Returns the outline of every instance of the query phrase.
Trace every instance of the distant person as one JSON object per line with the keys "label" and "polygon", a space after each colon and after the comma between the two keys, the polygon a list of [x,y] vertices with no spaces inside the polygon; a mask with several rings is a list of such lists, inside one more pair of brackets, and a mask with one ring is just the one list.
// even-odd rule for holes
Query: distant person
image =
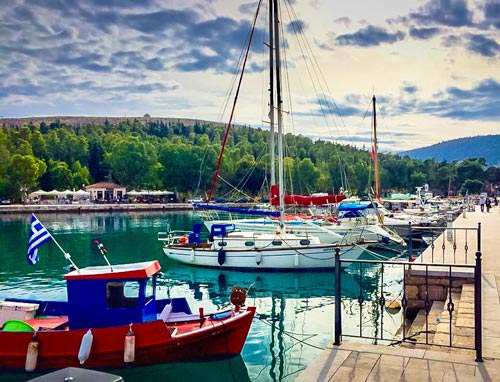
{"label": "distant person", "polygon": [[485,202],[486,204],[486,198],[484,196],[480,196],[479,202],[480,206],[481,213],[482,212],[484,212]]}
{"label": "distant person", "polygon": [[485,202],[487,212],[489,212],[491,207],[491,199],[488,197]]}

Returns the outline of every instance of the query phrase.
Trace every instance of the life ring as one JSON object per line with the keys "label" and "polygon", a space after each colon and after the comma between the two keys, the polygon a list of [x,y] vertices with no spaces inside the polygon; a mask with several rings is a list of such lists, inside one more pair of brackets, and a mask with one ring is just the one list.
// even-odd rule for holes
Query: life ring
{"label": "life ring", "polygon": [[182,244],[187,242],[187,238],[184,234],[184,236],[179,237],[178,242]]}

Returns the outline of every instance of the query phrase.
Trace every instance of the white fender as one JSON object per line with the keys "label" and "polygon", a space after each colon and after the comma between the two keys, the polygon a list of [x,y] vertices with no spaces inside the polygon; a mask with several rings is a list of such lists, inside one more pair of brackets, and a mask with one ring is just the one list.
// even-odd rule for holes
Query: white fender
{"label": "white fender", "polygon": [[172,304],[170,303],[171,304],[166,304],[159,316],[159,318],[165,322],[168,322],[170,315],[172,311]]}
{"label": "white fender", "polygon": [[260,264],[262,261],[262,253],[259,251],[257,251],[255,255],[255,260],[257,265],[261,265]]}
{"label": "white fender", "polygon": [[134,362],[135,358],[135,335],[132,329],[132,324],[130,324],[129,329],[125,337],[124,352],[124,362],[126,363],[130,363]]}
{"label": "white fender", "polygon": [[191,248],[190,257],[191,262],[194,262],[195,260],[195,251],[196,250],[192,249]]}
{"label": "white fender", "polygon": [[93,340],[93,336],[90,328],[84,335],[82,339],[78,355],[78,358],[80,362],[80,364],[84,364],[85,361],[89,358]]}
{"label": "white fender", "polygon": [[26,356],[25,369],[27,372],[31,372],[35,370],[37,365],[37,361],[38,353],[39,343],[35,335],[32,340],[29,342]]}
{"label": "white fender", "polygon": [[296,252],[294,258],[294,266],[297,267],[299,266],[299,254],[300,253]]}

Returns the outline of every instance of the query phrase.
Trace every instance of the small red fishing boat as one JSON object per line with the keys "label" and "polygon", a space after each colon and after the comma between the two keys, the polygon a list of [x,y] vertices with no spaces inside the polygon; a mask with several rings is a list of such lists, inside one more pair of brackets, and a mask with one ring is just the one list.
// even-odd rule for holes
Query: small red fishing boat
{"label": "small red fishing boat", "polygon": [[[139,365],[224,358],[239,354],[245,342],[255,311],[255,307],[241,308],[244,303],[245,289],[234,287],[230,299],[236,308],[205,315],[202,308],[193,315],[186,298],[156,299],[156,288],[160,267],[158,260],[140,263],[89,267],[72,270],[64,276],[67,284],[67,301],[47,301],[16,299],[7,299],[0,303],[0,325],[0,368],[24,368],[28,371],[46,369],[57,369],[69,367],[104,368],[117,368],[127,365]],[[5,319],[5,312],[24,313],[19,319]]]}

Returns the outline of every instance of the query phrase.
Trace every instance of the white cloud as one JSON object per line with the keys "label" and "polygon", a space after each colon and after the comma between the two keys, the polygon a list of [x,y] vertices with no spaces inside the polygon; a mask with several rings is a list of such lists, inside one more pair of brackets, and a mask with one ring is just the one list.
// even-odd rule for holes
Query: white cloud
{"label": "white cloud", "polygon": [[[496,8],[479,1],[456,1],[450,9],[441,8],[442,2],[431,0],[381,0],[377,2],[362,0],[318,0],[306,2],[292,2],[293,8],[283,7],[284,26],[289,25],[289,15],[297,15],[299,25],[305,26],[308,42],[287,38],[288,77],[284,82],[284,89],[290,83],[294,103],[286,109],[295,113],[293,131],[316,138],[339,139],[351,136],[354,142],[368,138],[364,116],[373,92],[379,97],[379,105],[395,134],[380,136],[383,149],[398,151],[465,136],[500,133],[499,116],[491,108],[499,95],[494,84],[500,83],[500,55]],[[4,39],[0,64],[0,115],[6,117],[59,114],[114,115],[133,114],[217,120],[257,3],[216,0],[202,3],[191,1],[108,1],[104,3],[93,0],[48,2],[37,0],[26,2],[18,0],[12,6],[0,8],[0,33]],[[266,26],[259,21],[254,47],[236,114],[237,122],[261,126],[267,114],[267,74],[262,72],[267,56],[263,42]],[[313,65],[306,66],[301,58],[303,54],[320,64],[321,72]],[[343,117],[322,116],[320,104],[327,115],[338,106]],[[335,98],[337,105],[325,106],[322,94]],[[309,78],[324,80],[321,85],[310,86]],[[453,97],[461,96],[460,107],[453,107]],[[475,102],[482,107],[476,110],[471,107]],[[261,14],[267,17],[267,10],[263,8]]]}

